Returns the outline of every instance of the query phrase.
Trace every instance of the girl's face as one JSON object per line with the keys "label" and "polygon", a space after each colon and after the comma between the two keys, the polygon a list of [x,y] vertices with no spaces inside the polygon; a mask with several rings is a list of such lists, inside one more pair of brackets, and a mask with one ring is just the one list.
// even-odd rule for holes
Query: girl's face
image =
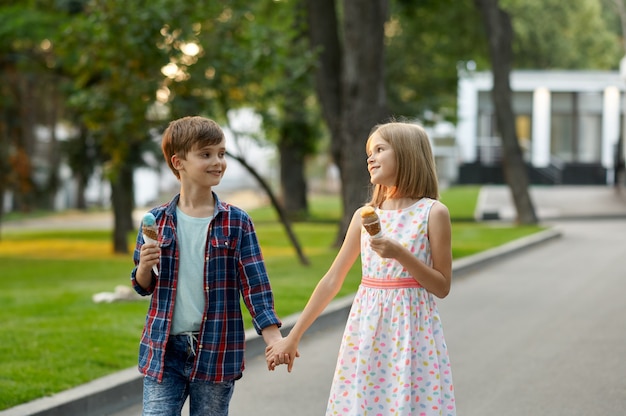
{"label": "girl's face", "polygon": [[370,174],[370,180],[372,184],[392,187],[396,185],[397,169],[397,165],[395,153],[393,149],[389,143],[380,137],[379,133],[375,133],[371,136],[367,153],[367,160],[368,170]]}
{"label": "girl's face", "polygon": [[182,181],[192,186],[203,187],[210,187],[217,186],[220,182],[223,176],[227,166],[225,155],[226,151],[223,139],[222,142],[215,145],[209,145],[195,148],[188,152],[185,159],[181,159],[175,154],[172,158],[173,165],[178,169]]}

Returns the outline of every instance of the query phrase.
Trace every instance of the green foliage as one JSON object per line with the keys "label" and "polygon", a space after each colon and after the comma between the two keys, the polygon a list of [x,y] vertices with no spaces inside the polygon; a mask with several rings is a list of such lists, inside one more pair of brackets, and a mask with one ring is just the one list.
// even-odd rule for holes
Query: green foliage
{"label": "green foliage", "polygon": [[[265,137],[273,141],[289,138],[301,144],[303,154],[319,151],[322,135],[319,113],[310,78],[318,61],[306,42],[301,2],[277,1],[252,2],[241,0],[183,2],[172,0],[132,1],[42,0],[36,1],[0,1],[0,59],[2,63],[0,105],[4,119],[14,122],[21,107],[35,107],[51,96],[48,89],[39,89],[33,103],[17,103],[21,98],[8,90],[16,84],[15,70],[21,71],[23,77],[60,89],[63,94],[53,101],[58,117],[84,130],[79,142],[68,145],[76,172],[91,173],[90,167],[104,163],[113,180],[120,166],[141,166],[141,156],[152,139],[150,130],[160,131],[170,118],[199,113],[227,124],[229,110],[248,106],[263,116]],[[471,0],[398,0],[390,3],[391,13],[386,26],[386,83],[391,114],[400,117],[422,117],[427,110],[455,119],[457,62],[475,61],[480,69],[488,69],[482,25]],[[570,2],[555,0],[506,0],[501,3],[512,16],[515,29],[516,68],[616,68],[620,57],[620,26],[608,0],[585,0]],[[1,135],[0,183],[7,183],[8,149],[18,145]],[[179,71],[167,78],[160,70],[170,63]],[[198,45],[198,54],[185,53],[186,44]],[[76,155],[88,147],[90,158]],[[38,123],[49,115],[36,115]],[[25,142],[30,133],[23,132]]]}
{"label": "green foliage", "polygon": [[64,69],[74,81],[69,103],[80,116],[80,124],[85,125],[97,140],[107,160],[111,162],[114,170],[135,158],[139,144],[149,139],[148,132],[150,125],[146,119],[146,113],[154,101],[154,95],[162,80],[160,69],[167,61],[167,55],[157,48],[166,17],[163,13],[164,2],[160,1],[142,2],[109,1],[90,3],[87,13],[76,15],[62,30],[57,49]]}
{"label": "green foliage", "polygon": [[391,3],[392,13],[386,28],[386,67],[387,77],[386,84],[390,108],[395,116],[419,117],[426,111],[438,112],[454,119],[457,81],[457,62],[471,60],[479,62],[486,62],[486,52],[482,27],[472,2],[467,0],[459,1],[455,0],[419,1],[406,0]]}
{"label": "green foliage", "polygon": [[[229,124],[228,111],[244,107],[251,108],[262,116],[265,129],[265,137],[277,139],[279,129],[285,119],[284,102],[289,94],[296,90],[306,97],[312,95],[312,91],[309,78],[314,61],[294,22],[295,11],[293,2],[260,2],[230,1],[214,4],[202,13],[197,13],[192,25],[196,30],[187,33],[175,26],[169,27],[165,43],[170,48],[171,62],[175,63],[184,75],[165,79],[165,85],[171,93],[169,104],[174,118],[190,114],[204,114],[224,124]],[[193,43],[199,46],[200,52],[191,59],[175,51],[184,43]],[[308,153],[315,149],[312,143],[305,141],[301,143]],[[316,113],[312,109],[306,116],[314,117]]]}
{"label": "green foliage", "polygon": [[40,42],[50,36],[54,31],[57,26],[65,20],[64,14],[57,10],[45,10],[33,9],[22,4],[21,5],[0,6],[0,51],[13,53],[16,58],[24,58],[31,54],[34,54],[40,51]]}
{"label": "green foliage", "polygon": [[611,24],[605,20],[602,1],[596,0],[583,0],[568,2],[557,0],[505,0],[502,7],[510,13],[515,33],[514,50],[516,68],[539,69],[600,69],[607,70],[617,68],[623,53],[619,40],[618,32],[611,30]]}
{"label": "green foliage", "polygon": [[[478,70],[489,70],[490,66],[487,54],[483,24],[476,12],[474,2],[469,0],[399,0],[392,3],[392,14],[387,26],[387,85],[390,107],[396,116],[420,116],[427,110],[438,112],[450,119],[454,119],[457,78],[457,64],[471,60],[475,62]],[[620,43],[621,37],[619,21],[609,4],[610,0],[586,0],[565,2],[558,0],[503,0],[502,7],[510,14],[514,30],[514,69],[616,69],[623,52]]]}

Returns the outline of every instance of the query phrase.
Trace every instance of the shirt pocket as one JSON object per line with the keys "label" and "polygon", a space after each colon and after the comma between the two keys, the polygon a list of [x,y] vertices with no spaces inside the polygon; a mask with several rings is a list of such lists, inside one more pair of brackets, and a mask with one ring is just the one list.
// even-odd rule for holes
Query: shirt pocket
{"label": "shirt pocket", "polygon": [[237,239],[223,236],[212,236],[208,248],[208,252],[206,258],[206,262],[209,284],[213,287],[220,287],[228,281],[234,281],[239,267],[239,256],[237,243]]}
{"label": "shirt pocket", "polygon": [[236,238],[229,237],[223,236],[211,236],[210,241],[209,250],[208,254],[209,258],[214,257],[235,256],[237,249],[237,245],[238,243]]}

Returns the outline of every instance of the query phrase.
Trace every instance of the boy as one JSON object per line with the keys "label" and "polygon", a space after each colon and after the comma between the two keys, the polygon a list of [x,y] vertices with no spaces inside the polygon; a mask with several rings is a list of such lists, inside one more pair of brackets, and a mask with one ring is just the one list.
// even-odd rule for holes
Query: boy
{"label": "boy", "polygon": [[[152,295],[140,344],[139,369],[144,376],[143,415],[178,416],[185,401],[189,396],[191,415],[227,415],[235,380],[241,378],[244,367],[244,331],[240,303],[241,296],[252,317],[255,328],[269,346],[282,338],[279,329],[281,323],[274,310],[273,295],[252,221],[244,211],[219,200],[211,188],[219,184],[226,168],[224,133],[216,122],[198,116],[181,118],[170,123],[163,135],[162,148],[165,159],[180,183],[180,192],[170,202],[151,210],[159,230],[158,244],[145,243],[140,230],[134,255],[135,267],[130,275],[133,286],[140,295]],[[152,265],[158,265],[158,274],[152,270]]]}

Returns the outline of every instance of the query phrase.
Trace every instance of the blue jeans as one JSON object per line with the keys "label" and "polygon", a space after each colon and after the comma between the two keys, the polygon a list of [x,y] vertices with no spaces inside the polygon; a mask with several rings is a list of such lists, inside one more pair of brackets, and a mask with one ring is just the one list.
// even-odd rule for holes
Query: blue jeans
{"label": "blue jeans", "polygon": [[189,381],[193,365],[197,341],[196,337],[190,334],[180,335],[170,336],[166,350],[163,380],[160,384],[153,377],[144,377],[143,388],[143,416],[180,416],[185,401],[189,396],[190,416],[227,416],[230,402],[234,388],[234,380],[222,383],[213,383],[201,381]]}

